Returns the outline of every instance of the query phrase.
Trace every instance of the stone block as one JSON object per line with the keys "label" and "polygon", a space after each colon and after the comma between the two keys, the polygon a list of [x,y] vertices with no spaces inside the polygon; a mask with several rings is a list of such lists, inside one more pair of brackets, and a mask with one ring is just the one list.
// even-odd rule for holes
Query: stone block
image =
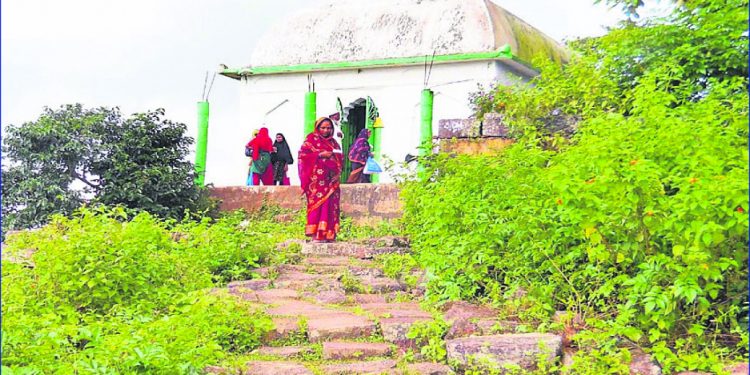
{"label": "stone block", "polygon": [[446,139],[455,138],[461,138],[478,137],[479,135],[480,123],[474,119],[440,119],[438,122],[438,138]]}
{"label": "stone block", "polygon": [[310,347],[302,346],[295,346],[273,347],[264,346],[257,349],[252,354],[256,354],[274,356],[284,358],[290,358],[299,356],[303,354],[312,352],[312,349]]}
{"label": "stone block", "polygon": [[408,374],[429,375],[449,375],[454,374],[453,370],[448,366],[444,364],[434,363],[424,362],[426,363],[415,363],[407,365]]}
{"label": "stone block", "polygon": [[291,362],[271,361],[253,361],[246,364],[246,369],[244,374],[249,375],[311,375],[314,373],[304,366],[298,363]]}
{"label": "stone block", "polygon": [[383,357],[391,355],[391,348],[389,344],[383,343],[353,342],[325,342],[323,345],[323,358],[329,360],[364,359],[362,358],[377,357]]}
{"label": "stone block", "polygon": [[482,137],[501,137],[505,138],[509,137],[509,129],[504,122],[503,115],[496,113],[485,113],[482,123],[481,132]]}
{"label": "stone block", "polygon": [[308,337],[311,342],[318,342],[330,340],[340,340],[353,339],[371,336],[376,332],[377,328],[376,324],[363,317],[351,314],[341,313],[340,314],[321,317],[313,317],[308,320]]}
{"label": "stone block", "polygon": [[[461,367],[465,367],[474,361],[490,364],[497,367],[507,364],[516,365],[528,370],[534,369],[540,354],[545,353],[550,362],[562,354],[562,337],[550,334],[528,333],[530,334],[509,334],[485,336],[477,336],[447,340],[446,347],[448,360],[457,363]],[[543,353],[540,345],[545,349]]]}
{"label": "stone block", "polygon": [[396,362],[395,360],[383,360],[381,361],[370,361],[341,364],[336,364],[324,366],[322,367],[324,374],[338,375],[361,374],[390,374],[395,372]]}

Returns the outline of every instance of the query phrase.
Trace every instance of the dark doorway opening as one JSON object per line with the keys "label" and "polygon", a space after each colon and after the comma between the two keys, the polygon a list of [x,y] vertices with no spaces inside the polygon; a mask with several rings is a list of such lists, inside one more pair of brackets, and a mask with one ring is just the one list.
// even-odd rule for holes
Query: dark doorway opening
{"label": "dark doorway opening", "polygon": [[344,134],[342,148],[344,155],[345,162],[343,168],[341,179],[342,184],[347,180],[351,172],[351,162],[348,158],[348,153],[351,147],[360,131],[366,127],[366,100],[361,98],[356,100],[344,109],[344,116],[342,116],[342,130]]}

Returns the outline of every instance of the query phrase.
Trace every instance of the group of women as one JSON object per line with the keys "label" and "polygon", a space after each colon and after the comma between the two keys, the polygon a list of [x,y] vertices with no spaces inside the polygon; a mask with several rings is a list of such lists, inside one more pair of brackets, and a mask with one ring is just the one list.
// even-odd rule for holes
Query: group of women
{"label": "group of women", "polygon": [[288,170],[288,166],[294,162],[290,149],[283,134],[277,133],[273,142],[270,137],[268,129],[264,127],[255,132],[252,140],[246,144],[246,148],[249,152],[251,159],[247,182],[247,186],[258,186],[261,182],[265,185],[289,185],[289,180],[286,174]]}
{"label": "group of women", "polygon": [[[340,179],[344,163],[342,147],[333,136],[334,132],[333,121],[327,117],[322,117],[315,121],[315,130],[306,136],[298,155],[298,168],[302,191],[307,199],[307,221],[304,233],[315,242],[333,242],[339,230],[340,220]],[[247,146],[252,148],[251,174],[254,183],[261,182],[266,183],[263,179],[268,170],[262,170],[264,163],[267,169],[270,163],[274,163],[272,178],[276,181],[276,171],[286,172],[288,165],[294,163],[283,135],[277,134],[275,143],[271,145],[267,128],[261,128],[257,135]],[[348,156],[352,164],[352,171],[347,181],[349,183],[369,182],[369,175],[364,173],[366,161],[372,154],[368,139],[371,133],[364,128],[353,143]],[[272,160],[272,151],[265,151],[269,156],[263,155],[264,150],[273,150],[277,156]],[[267,161],[262,161],[265,156]]]}

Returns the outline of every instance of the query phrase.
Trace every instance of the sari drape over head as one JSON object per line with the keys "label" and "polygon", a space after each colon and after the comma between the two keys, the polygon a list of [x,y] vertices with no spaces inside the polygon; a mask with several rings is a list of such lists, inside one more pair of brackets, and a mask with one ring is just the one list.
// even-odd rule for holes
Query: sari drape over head
{"label": "sari drape over head", "polygon": [[[320,134],[320,126],[327,121],[332,124],[331,120],[325,117],[320,117],[315,124],[315,131],[307,136],[298,154],[298,167],[302,190],[307,199],[307,224],[305,228],[305,234],[317,240],[334,240],[339,229],[340,197],[339,179],[342,171],[343,157],[341,153],[333,153],[334,150],[341,150],[340,146],[332,136],[325,138]],[[328,158],[321,158],[320,153],[326,151],[332,152],[332,156]]]}
{"label": "sari drape over head", "polygon": [[371,149],[368,139],[370,135],[370,131],[367,129],[362,129],[356,139],[351,148],[348,156],[350,161],[365,164],[367,159],[370,155]]}
{"label": "sari drape over head", "polygon": [[346,183],[366,183],[370,182],[370,176],[363,173],[366,162],[371,153],[371,147],[368,141],[370,134],[370,130],[366,129],[362,129],[350,149],[348,157],[351,162],[351,167],[352,169]]}
{"label": "sari drape over head", "polygon": [[269,132],[267,128],[264,127],[259,130],[258,134],[245,146],[252,148],[252,152],[251,173],[263,174],[266,170],[271,162],[271,155],[273,143],[269,136]]}

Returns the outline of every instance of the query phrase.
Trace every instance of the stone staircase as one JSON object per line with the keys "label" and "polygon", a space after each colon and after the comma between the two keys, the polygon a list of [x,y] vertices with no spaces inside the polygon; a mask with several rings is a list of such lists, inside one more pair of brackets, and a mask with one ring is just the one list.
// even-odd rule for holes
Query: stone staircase
{"label": "stone staircase", "polygon": [[[285,374],[451,374],[462,371],[467,363],[477,357],[487,358],[496,363],[515,363],[523,367],[532,367],[539,356],[541,342],[549,351],[550,359],[561,354],[562,340],[559,336],[547,334],[495,334],[515,328],[515,323],[497,320],[498,312],[488,307],[459,302],[445,304],[440,311],[428,311],[419,304],[424,292],[423,277],[420,270],[414,270],[411,280],[418,279],[417,285],[409,285],[403,280],[386,277],[372,258],[382,254],[404,253],[409,251],[408,242],[400,238],[380,238],[358,243],[320,243],[288,242],[280,245],[280,250],[294,246],[301,248],[299,262],[262,268],[255,271],[263,278],[229,283],[228,293],[263,308],[272,318],[275,327],[263,339],[264,345],[250,354],[250,359],[241,370],[210,367],[204,369],[210,374]],[[453,368],[445,364],[427,362],[421,355],[419,345],[406,335],[415,323],[432,321],[439,313],[450,326],[446,339],[447,356]],[[414,364],[401,360],[408,351],[413,352]]]}

